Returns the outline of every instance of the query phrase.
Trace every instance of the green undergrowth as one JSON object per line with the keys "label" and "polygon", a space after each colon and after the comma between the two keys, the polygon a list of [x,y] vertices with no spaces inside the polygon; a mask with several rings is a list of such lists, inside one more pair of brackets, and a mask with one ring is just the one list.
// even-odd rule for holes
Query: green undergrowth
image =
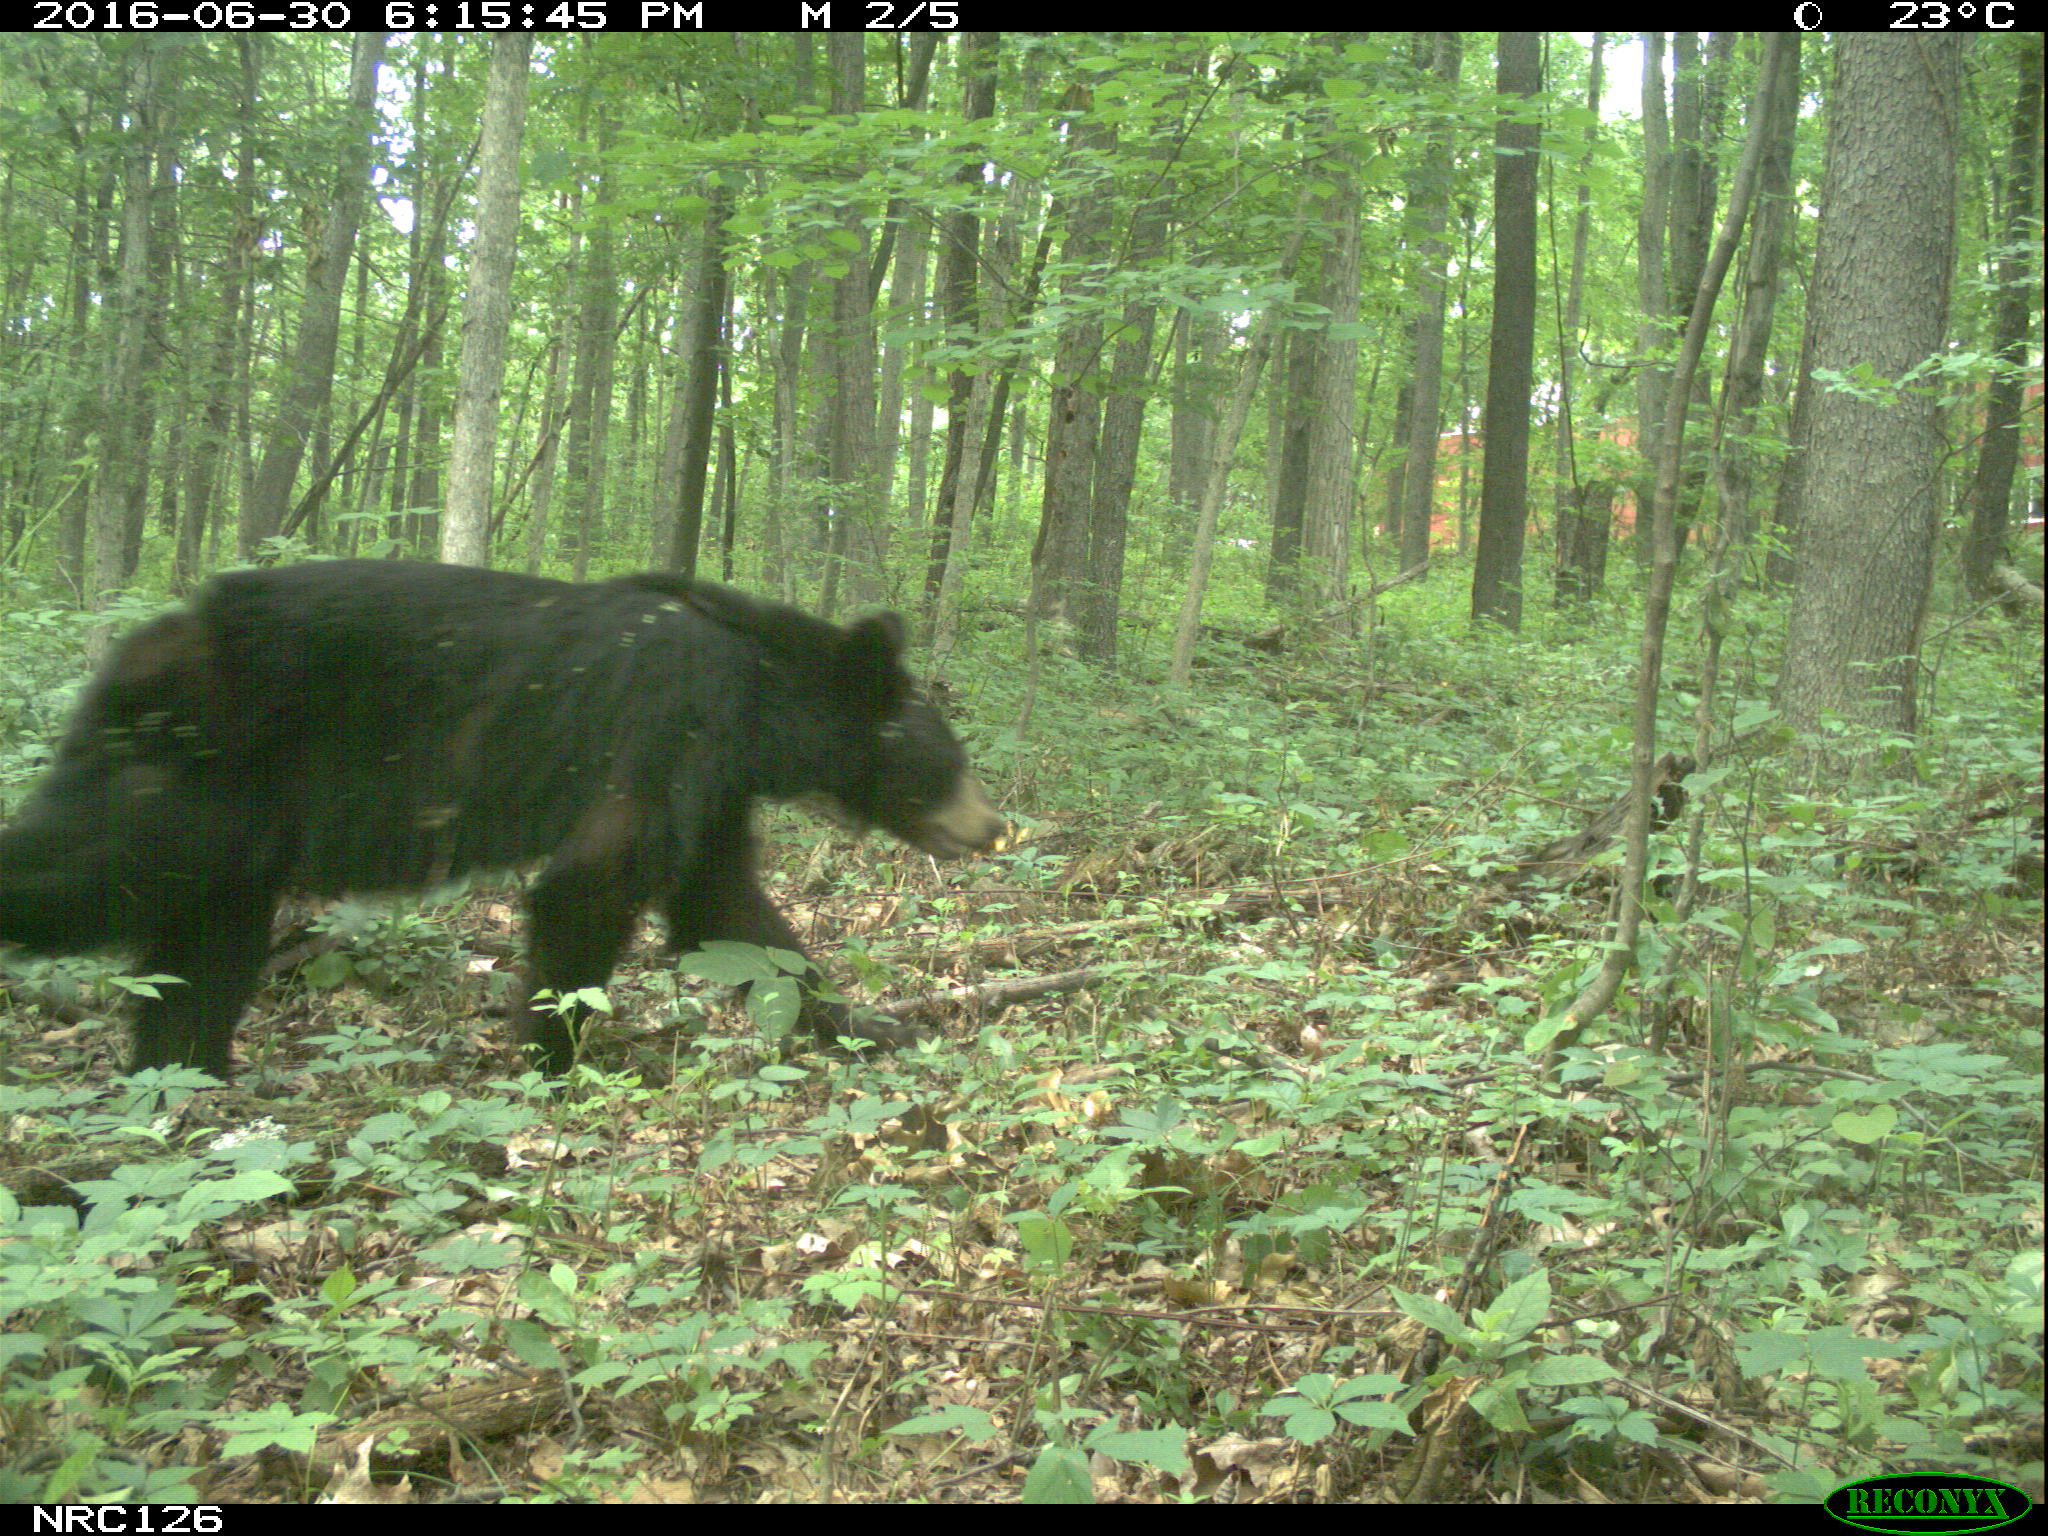
{"label": "green undergrowth", "polygon": [[[1019,829],[1001,854],[944,868],[780,812],[769,818],[772,887],[857,1003],[1087,973],[1011,1004],[933,1002],[926,1043],[893,1057],[779,1050],[772,988],[751,1016],[716,985],[774,957],[724,954],[671,966],[645,947],[610,987],[566,1095],[507,1072],[496,1039],[516,943],[516,895],[486,886],[298,916],[309,954],[265,992],[239,1041],[251,1098],[110,1076],[123,985],[106,962],[16,963],[0,1070],[8,1181],[0,1198],[0,1498],[304,1498],[354,1468],[415,1498],[1484,1498],[1540,1486],[1558,1498],[1808,1498],[1873,1471],[1960,1470],[2036,1485],[2029,1429],[2041,1398],[2040,643],[1987,616],[1943,638],[1918,741],[1877,746],[1893,771],[1831,782],[1786,748],[1769,712],[1776,624],[1761,601],[1726,649],[1707,755],[1654,849],[1652,912],[1621,1000],[1538,1078],[1548,1027],[1596,969],[1619,847],[1521,881],[1514,867],[1590,823],[1625,788],[1635,619],[1620,603],[1572,616],[1535,608],[1522,638],[1471,635],[1450,570],[1388,594],[1370,635],[1255,652],[1218,639],[1186,692],[1163,688],[1165,641],[1137,615],[1123,671],[1106,675],[1047,641],[1024,732],[1028,663],[1015,627],[969,628],[946,673],[978,768]],[[1662,744],[1692,753],[1699,678],[1675,628]],[[445,1395],[491,1382],[522,1411],[473,1415]],[[16,788],[39,760],[19,731],[4,762]],[[54,723],[25,697],[16,724]]]}

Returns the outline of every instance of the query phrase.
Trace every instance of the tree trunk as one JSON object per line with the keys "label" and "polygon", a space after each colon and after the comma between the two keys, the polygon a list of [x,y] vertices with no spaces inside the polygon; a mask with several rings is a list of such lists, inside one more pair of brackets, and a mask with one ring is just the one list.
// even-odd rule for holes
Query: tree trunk
{"label": "tree trunk", "polygon": [[728,306],[728,278],[723,258],[724,228],[730,194],[722,187],[711,187],[708,196],[690,302],[685,373],[678,390],[670,433],[675,439],[674,504],[669,544],[660,562],[665,568],[693,577],[697,569],[713,431],[715,402],[723,361],[721,344]]}
{"label": "tree trunk", "polygon": [[[1540,124],[1502,116],[1497,127],[1495,171],[1495,281],[1484,433],[1484,464],[1471,607],[1473,621],[1491,621],[1512,632],[1521,627],[1523,546],[1528,513],[1527,478],[1536,291],[1536,177]],[[1500,33],[1497,84],[1501,97],[1521,96],[1532,103],[1542,87],[1539,33]]]}
{"label": "tree trunk", "polygon": [[[90,592],[97,606],[126,582],[126,512],[147,478],[147,437],[144,427],[144,360],[149,298],[147,289],[152,260],[152,165],[159,128],[158,72],[167,59],[154,39],[140,39],[132,54],[123,93],[130,129],[122,150],[120,249],[113,324],[108,327],[101,367],[101,465],[92,512],[93,562]],[[96,662],[110,635],[104,626],[95,630],[91,648]]]}
{"label": "tree trunk", "polygon": [[[183,516],[173,562],[172,590],[184,592],[196,578],[202,558],[202,539],[212,520],[211,511],[219,490],[219,466],[232,435],[235,382],[236,340],[244,325],[243,300],[256,246],[253,176],[236,180],[231,197],[235,215],[220,271],[219,313],[203,356],[200,392],[205,403],[187,466]],[[247,37],[237,37],[242,89],[236,100],[236,138],[245,146],[253,140],[256,76],[253,44]]]}
{"label": "tree trunk", "polygon": [[[1081,588],[1088,582],[1088,525],[1094,502],[1094,475],[1101,418],[1099,370],[1103,345],[1101,274],[1112,203],[1106,187],[1097,181],[1074,195],[1065,212],[1066,237],[1060,255],[1069,272],[1061,294],[1074,314],[1061,331],[1052,370],[1041,519],[1032,559],[1034,606],[1039,618],[1067,625],[1077,619]],[[1086,105],[1068,122],[1076,150],[1084,155],[1110,157],[1116,152],[1114,136]]]}
{"label": "tree trunk", "polygon": [[1320,301],[1328,309],[1328,325],[1316,347],[1315,410],[1308,429],[1306,494],[1303,509],[1303,548],[1320,626],[1333,634],[1348,635],[1353,628],[1348,593],[1350,533],[1355,492],[1353,483],[1357,345],[1354,333],[1359,313],[1361,217],[1356,155],[1342,138],[1326,158],[1321,172],[1330,189],[1319,211],[1331,237],[1323,255]]}
{"label": "tree trunk", "polygon": [[1591,599],[1603,586],[1613,512],[1613,503],[1621,487],[1612,481],[1595,477],[1581,482],[1574,491],[1574,504],[1569,514],[1560,513],[1558,558],[1555,576],[1555,603],[1560,607]]}
{"label": "tree trunk", "polygon": [[795,563],[790,545],[792,537],[784,522],[785,510],[793,504],[797,485],[809,468],[797,421],[805,333],[807,325],[812,262],[805,261],[788,270],[777,306],[773,269],[766,269],[764,304],[780,318],[774,348],[774,389],[773,400],[774,450],[770,463],[770,483],[764,522],[764,577],[769,590],[786,602],[794,599]]}
{"label": "tree trunk", "polygon": [[[1706,57],[1702,59],[1696,33],[1673,33],[1673,133],[1667,313],[1677,318],[1689,313],[1708,251],[1718,191],[1718,145],[1725,117],[1726,83],[1732,69],[1735,32],[1711,33]],[[1682,467],[1681,497],[1677,513],[1678,552],[1682,559],[1691,527],[1697,522],[1705,477],[1706,458],[1703,443]],[[1705,370],[1695,373],[1690,419],[1705,420],[1711,408],[1710,378]],[[1688,434],[1696,443],[1704,435]]]}
{"label": "tree trunk", "polygon": [[[1126,304],[1115,340],[1093,483],[1093,500],[1089,518],[1085,579],[1079,593],[1078,636],[1080,655],[1108,666],[1116,662],[1127,527],[1150,378],[1156,305],[1147,297]],[[1167,206],[1163,195],[1141,199],[1133,209],[1124,265],[1141,269],[1154,265],[1165,251]],[[1156,144],[1150,161],[1163,185],[1170,155],[1166,146]]]}
{"label": "tree trunk", "polygon": [[1722,431],[1714,450],[1716,492],[1725,543],[1740,548],[1749,543],[1756,521],[1749,507],[1756,454],[1749,437],[1760,428],[1757,419],[1780,279],[1783,238],[1791,209],[1791,173],[1799,96],[1799,33],[1793,32],[1771,37],[1765,45],[1788,50],[1774,77],[1772,98],[1761,105],[1768,118],[1739,312],[1733,334],[1721,411]]}
{"label": "tree trunk", "polygon": [[1278,605],[1292,602],[1298,593],[1308,466],[1308,429],[1313,409],[1317,340],[1306,330],[1288,330],[1276,345],[1283,349],[1283,359],[1270,392],[1279,399],[1277,435],[1269,435],[1269,451],[1274,463],[1272,530],[1266,585],[1267,601]]}
{"label": "tree trunk", "polygon": [[507,32],[494,38],[482,125],[479,165],[477,230],[461,342],[456,405],[452,425],[446,513],[441,527],[440,558],[447,563],[489,565],[489,506],[497,449],[496,438],[511,310],[510,288],[519,222],[519,154],[524,122],[531,47],[531,34]]}
{"label": "tree trunk", "polygon": [[[541,418],[541,436],[533,473],[525,567],[527,574],[537,574],[545,557],[549,518],[556,480],[563,430],[571,348],[558,332],[551,346]],[[572,294],[565,294],[565,306]]]}
{"label": "tree trunk", "polygon": [[[560,544],[567,547],[575,580],[586,576],[591,542],[601,518],[601,507],[591,504],[603,495],[604,445],[616,295],[612,232],[606,212],[610,189],[601,168],[586,190],[580,185],[572,202],[572,218],[591,220],[576,278],[575,343],[561,479],[565,504]],[[601,111],[595,135],[595,162],[602,168],[607,159],[612,125]]]}
{"label": "tree trunk", "polygon": [[[922,325],[928,224],[922,219],[897,231],[894,244],[896,269],[889,281],[889,300],[880,371],[876,446],[876,502],[885,526],[899,526],[911,549],[921,549],[922,487],[899,489],[898,461],[905,457],[903,439],[904,389],[909,350],[900,334],[907,326]],[[911,408],[923,405],[928,432],[930,403],[919,390]],[[899,520],[894,511],[899,501],[907,503]],[[886,569],[878,574],[886,581],[889,574]],[[889,601],[898,600],[892,590]]]}
{"label": "tree trunk", "polygon": [[424,290],[421,344],[418,357],[418,386],[415,392],[414,443],[411,459],[412,472],[404,534],[407,548],[417,554],[438,547],[442,482],[441,409],[444,403],[441,384],[444,336],[437,318],[445,313],[447,270],[441,255],[446,246],[448,199],[438,196],[435,201],[441,215],[428,233],[427,254],[418,279]]}
{"label": "tree trunk", "polygon": [[[950,624],[949,606],[954,602],[963,573],[951,560],[956,547],[954,519],[970,506],[974,472],[970,462],[976,442],[970,435],[970,406],[975,393],[976,375],[956,364],[948,378],[948,426],[940,478],[934,498],[930,548],[925,576],[924,601],[927,636],[934,636]],[[980,306],[977,279],[981,220],[972,206],[961,206],[942,215],[936,297],[941,325],[950,346],[967,347],[980,340]],[[970,32],[961,37],[958,65],[963,84],[963,120],[970,125],[987,121],[994,113],[997,58],[997,34]],[[964,201],[980,186],[984,162],[979,151],[966,153],[953,175],[954,188]],[[958,494],[963,477],[971,489],[965,508]]]}
{"label": "tree trunk", "polygon": [[[1405,494],[1400,516],[1400,567],[1404,571],[1428,564],[1434,507],[1443,366],[1443,337],[1449,244],[1445,236],[1450,204],[1453,148],[1451,127],[1447,120],[1431,134],[1417,181],[1416,219],[1420,227],[1414,322],[1415,366],[1405,469]],[[1434,33],[1434,71],[1447,116],[1456,103],[1462,41],[1455,31]]]}
{"label": "tree trunk", "polygon": [[[1591,553],[1591,531],[1579,526],[1581,517],[1592,512],[1588,486],[1578,480],[1573,432],[1577,401],[1574,391],[1574,367],[1581,344],[1579,334],[1591,220],[1591,172],[1598,141],[1604,58],[1604,33],[1594,32],[1591,42],[1584,149],[1578,166],[1577,205],[1559,359],[1559,406],[1555,420],[1556,442],[1554,463],[1556,538],[1553,603],[1557,608],[1594,593],[1604,575],[1607,529],[1599,532],[1599,575],[1575,562]],[[1604,503],[1611,518],[1611,493]]]}
{"label": "tree trunk", "polygon": [[1639,566],[1647,566],[1650,556],[1647,528],[1658,460],[1670,334],[1663,322],[1668,299],[1665,271],[1665,243],[1672,177],[1670,140],[1663,67],[1665,34],[1658,32],[1644,33],[1643,72],[1641,85],[1642,197],[1637,220],[1637,446],[1642,460],[1633,488],[1635,527],[1633,546]]}
{"label": "tree trunk", "polygon": [[[1271,346],[1280,301],[1276,299],[1260,314],[1245,349],[1231,406],[1218,427],[1198,509],[1193,537],[1187,587],[1176,628],[1168,678],[1170,687],[1187,686],[1213,552],[1214,535],[1232,464]],[[1304,191],[1296,207],[1290,241],[1275,269],[1283,274],[1292,270],[1307,230],[1312,195]]]}
{"label": "tree trunk", "polygon": [[[879,579],[886,557],[887,526],[880,509],[874,452],[877,360],[865,210],[855,201],[847,206],[841,222],[845,274],[832,280],[832,326],[829,339],[833,379],[827,471],[835,517],[820,605],[823,615],[833,616],[842,583],[858,601],[871,601],[880,591]],[[832,79],[830,111],[852,123],[864,108],[864,34],[836,31],[826,36]]]}
{"label": "tree trunk", "polygon": [[264,541],[280,528],[312,428],[331,396],[347,270],[367,196],[372,154],[376,78],[386,41],[384,32],[355,34],[345,117],[347,132],[328,201],[324,237],[310,264],[292,361],[280,385],[272,427],[249,494],[241,508],[238,548],[243,560],[254,559]]}
{"label": "tree trunk", "polygon": [[2005,173],[2002,244],[1996,263],[1998,298],[1995,312],[1993,349],[2006,368],[1994,375],[1988,389],[1983,443],[1967,497],[1971,520],[1963,552],[1962,569],[1969,594],[1982,601],[2005,590],[1992,571],[2004,560],[2012,484],[2018,461],[2025,367],[2034,334],[2029,322],[2036,281],[2028,270],[2043,83],[2043,40],[2037,33],[2024,39]]}
{"label": "tree trunk", "polygon": [[1777,704],[1797,730],[1811,733],[1826,713],[1885,730],[1913,730],[1918,628],[1931,574],[1942,444],[1939,402],[1923,388],[1897,386],[1907,373],[1936,359],[1943,348],[1952,262],[1961,38],[1845,33],[1838,38],[1819,229],[1811,288],[1814,372],[1868,368],[1883,381],[1874,389],[1831,389],[1815,394],[1810,417],[1799,577],[1789,618]]}
{"label": "tree trunk", "polygon": [[1202,480],[1215,427],[1210,357],[1221,346],[1220,327],[1212,318],[1177,308],[1175,317],[1168,484],[1167,550],[1175,554],[1186,545],[1186,531],[1191,529],[1201,495]]}
{"label": "tree trunk", "polygon": [[[924,547],[921,538],[929,517],[929,462],[936,406],[921,380],[910,396],[908,432],[903,444],[903,490],[900,497],[908,547],[914,551]],[[891,292],[904,307],[912,323],[921,326],[929,322],[930,310],[928,289],[932,241],[927,224],[921,219],[915,232],[905,234],[906,247],[899,261],[897,287]],[[883,420],[892,424],[895,419],[885,410]]]}

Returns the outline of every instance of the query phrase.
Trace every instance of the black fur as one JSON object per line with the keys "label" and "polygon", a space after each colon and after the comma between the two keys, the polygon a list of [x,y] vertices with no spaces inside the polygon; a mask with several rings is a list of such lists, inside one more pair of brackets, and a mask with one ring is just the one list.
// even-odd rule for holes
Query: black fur
{"label": "black fur", "polygon": [[[657,908],[678,951],[718,938],[802,950],[756,880],[749,810],[754,799],[822,796],[852,823],[877,825],[936,855],[987,847],[1002,831],[948,726],[914,688],[900,661],[901,625],[889,614],[841,627],[707,583],[656,573],[584,585],[457,566],[343,560],[229,574],[124,639],[85,693],[48,777],[0,840],[0,939],[51,954],[114,946],[134,951],[143,971],[183,977],[137,1009],[133,1067],[189,1064],[226,1077],[233,1027],[256,982],[281,894],[414,890],[457,875],[544,861],[530,896],[530,984],[562,992],[605,983],[640,911]],[[522,1007],[520,1036],[550,1073],[570,1064],[575,1019]],[[807,1002],[805,1023],[825,1037],[847,1030],[845,1010]]]}

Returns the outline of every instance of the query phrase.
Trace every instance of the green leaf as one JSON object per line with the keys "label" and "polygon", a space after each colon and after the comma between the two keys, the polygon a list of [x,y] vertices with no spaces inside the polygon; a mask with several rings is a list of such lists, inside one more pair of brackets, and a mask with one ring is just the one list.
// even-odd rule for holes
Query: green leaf
{"label": "green leaf", "polygon": [[1024,1504],[1093,1504],[1093,1490],[1085,1454],[1079,1450],[1047,1445],[1040,1452],[1027,1475],[1020,1497]]}
{"label": "green leaf", "polygon": [[1548,1356],[1534,1363],[1528,1371],[1528,1381],[1534,1386],[1558,1386],[1584,1384],[1606,1381],[1618,1373],[1598,1355],[1573,1353]]}
{"label": "green leaf", "polygon": [[1507,1433],[1529,1433],[1530,1427],[1522,1403],[1518,1384],[1511,1378],[1486,1383],[1474,1391],[1469,1401],[1472,1408],[1492,1427]]}
{"label": "green leaf", "polygon": [[356,974],[353,962],[345,955],[337,951],[330,950],[316,956],[301,968],[301,975],[308,985],[325,991],[338,986]]}
{"label": "green leaf", "polygon": [[506,1341],[517,1356],[525,1363],[536,1368],[560,1370],[565,1366],[564,1358],[553,1342],[545,1326],[536,1319],[509,1319],[505,1324]]}
{"label": "green leaf", "polygon": [[1086,1449],[1120,1461],[1133,1462],[1156,1467],[1175,1476],[1184,1474],[1191,1467],[1186,1452],[1186,1432],[1178,1427],[1141,1430],[1127,1430],[1104,1427],[1090,1434],[1086,1441]]}
{"label": "green leaf", "polygon": [[1489,1331],[1509,1340],[1521,1340],[1539,1326],[1549,1311],[1551,1294],[1547,1271],[1536,1270],[1503,1291],[1494,1303],[1480,1314],[1479,1323]]}
{"label": "green leaf", "polygon": [[1000,1431],[992,1416],[984,1410],[970,1405],[956,1404],[945,1406],[904,1420],[889,1428],[885,1433],[901,1436],[920,1434],[956,1434],[973,1443],[988,1443],[998,1438]]}
{"label": "green leaf", "polygon": [[1831,1123],[1832,1130],[1844,1139],[1859,1144],[1867,1145],[1881,1140],[1895,1129],[1899,1118],[1896,1109],[1889,1104],[1880,1104],[1865,1112],[1846,1110],[1836,1115]]}
{"label": "green leaf", "polygon": [[1472,1341],[1472,1333],[1463,1320],[1449,1307],[1435,1298],[1407,1292],[1394,1288],[1392,1292],[1399,1306],[1410,1316],[1454,1341],[1463,1343]]}
{"label": "green leaf", "polygon": [[1038,1267],[1053,1268],[1064,1265],[1071,1255],[1074,1244],[1073,1232],[1064,1220],[1034,1212],[1019,1215],[1016,1219],[1021,1244],[1030,1260]]}
{"label": "green leaf", "polygon": [[334,1421],[335,1415],[319,1412],[300,1413],[280,1404],[245,1412],[220,1415],[210,1420],[210,1428],[229,1434],[221,1453],[228,1457],[248,1455],[272,1447],[301,1454],[309,1453],[314,1447],[320,1427]]}
{"label": "green leaf", "polygon": [[678,971],[712,983],[732,986],[772,980],[787,974],[801,974],[809,969],[808,963],[794,951],[718,939],[682,957],[675,963]]}
{"label": "green leaf", "polygon": [[1775,940],[1775,915],[1769,907],[1757,909],[1751,920],[1749,936],[1751,945],[1758,950],[1767,950],[1773,947]]}

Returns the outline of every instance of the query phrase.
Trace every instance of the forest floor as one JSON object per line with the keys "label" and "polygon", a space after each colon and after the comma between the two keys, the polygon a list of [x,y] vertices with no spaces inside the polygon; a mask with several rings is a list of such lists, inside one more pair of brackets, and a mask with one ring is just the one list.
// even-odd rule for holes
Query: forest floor
{"label": "forest floor", "polygon": [[[1139,658],[1117,679],[1048,653],[1020,734],[1027,668],[1000,630],[950,660],[951,691],[984,779],[1019,829],[1000,854],[947,866],[780,811],[768,818],[771,888],[852,999],[921,1023],[926,1043],[895,1055],[779,1051],[741,1005],[642,943],[615,980],[569,1092],[553,1097],[505,1055],[503,1016],[520,953],[517,887],[476,886],[409,903],[298,906],[239,1046],[239,1086],[201,1094],[119,1077],[121,982],[108,963],[14,964],[0,991],[0,1493],[17,1498],[706,1501],[1749,1501],[1809,1498],[1879,1471],[1958,1470],[2041,1489],[2041,771],[2039,645],[1992,620],[1950,638],[1911,771],[1852,784],[1803,782],[1761,719],[1770,675],[1738,656],[1704,766],[1673,779],[1648,925],[1620,1005],[1539,1074],[1550,1022],[1596,968],[1614,876],[1632,638],[1618,615],[1520,640],[1440,642],[1443,595],[1417,598],[1361,645],[1259,651],[1218,643],[1192,691],[1166,699]],[[1664,742],[1690,753],[1694,697],[1673,687]]]}

